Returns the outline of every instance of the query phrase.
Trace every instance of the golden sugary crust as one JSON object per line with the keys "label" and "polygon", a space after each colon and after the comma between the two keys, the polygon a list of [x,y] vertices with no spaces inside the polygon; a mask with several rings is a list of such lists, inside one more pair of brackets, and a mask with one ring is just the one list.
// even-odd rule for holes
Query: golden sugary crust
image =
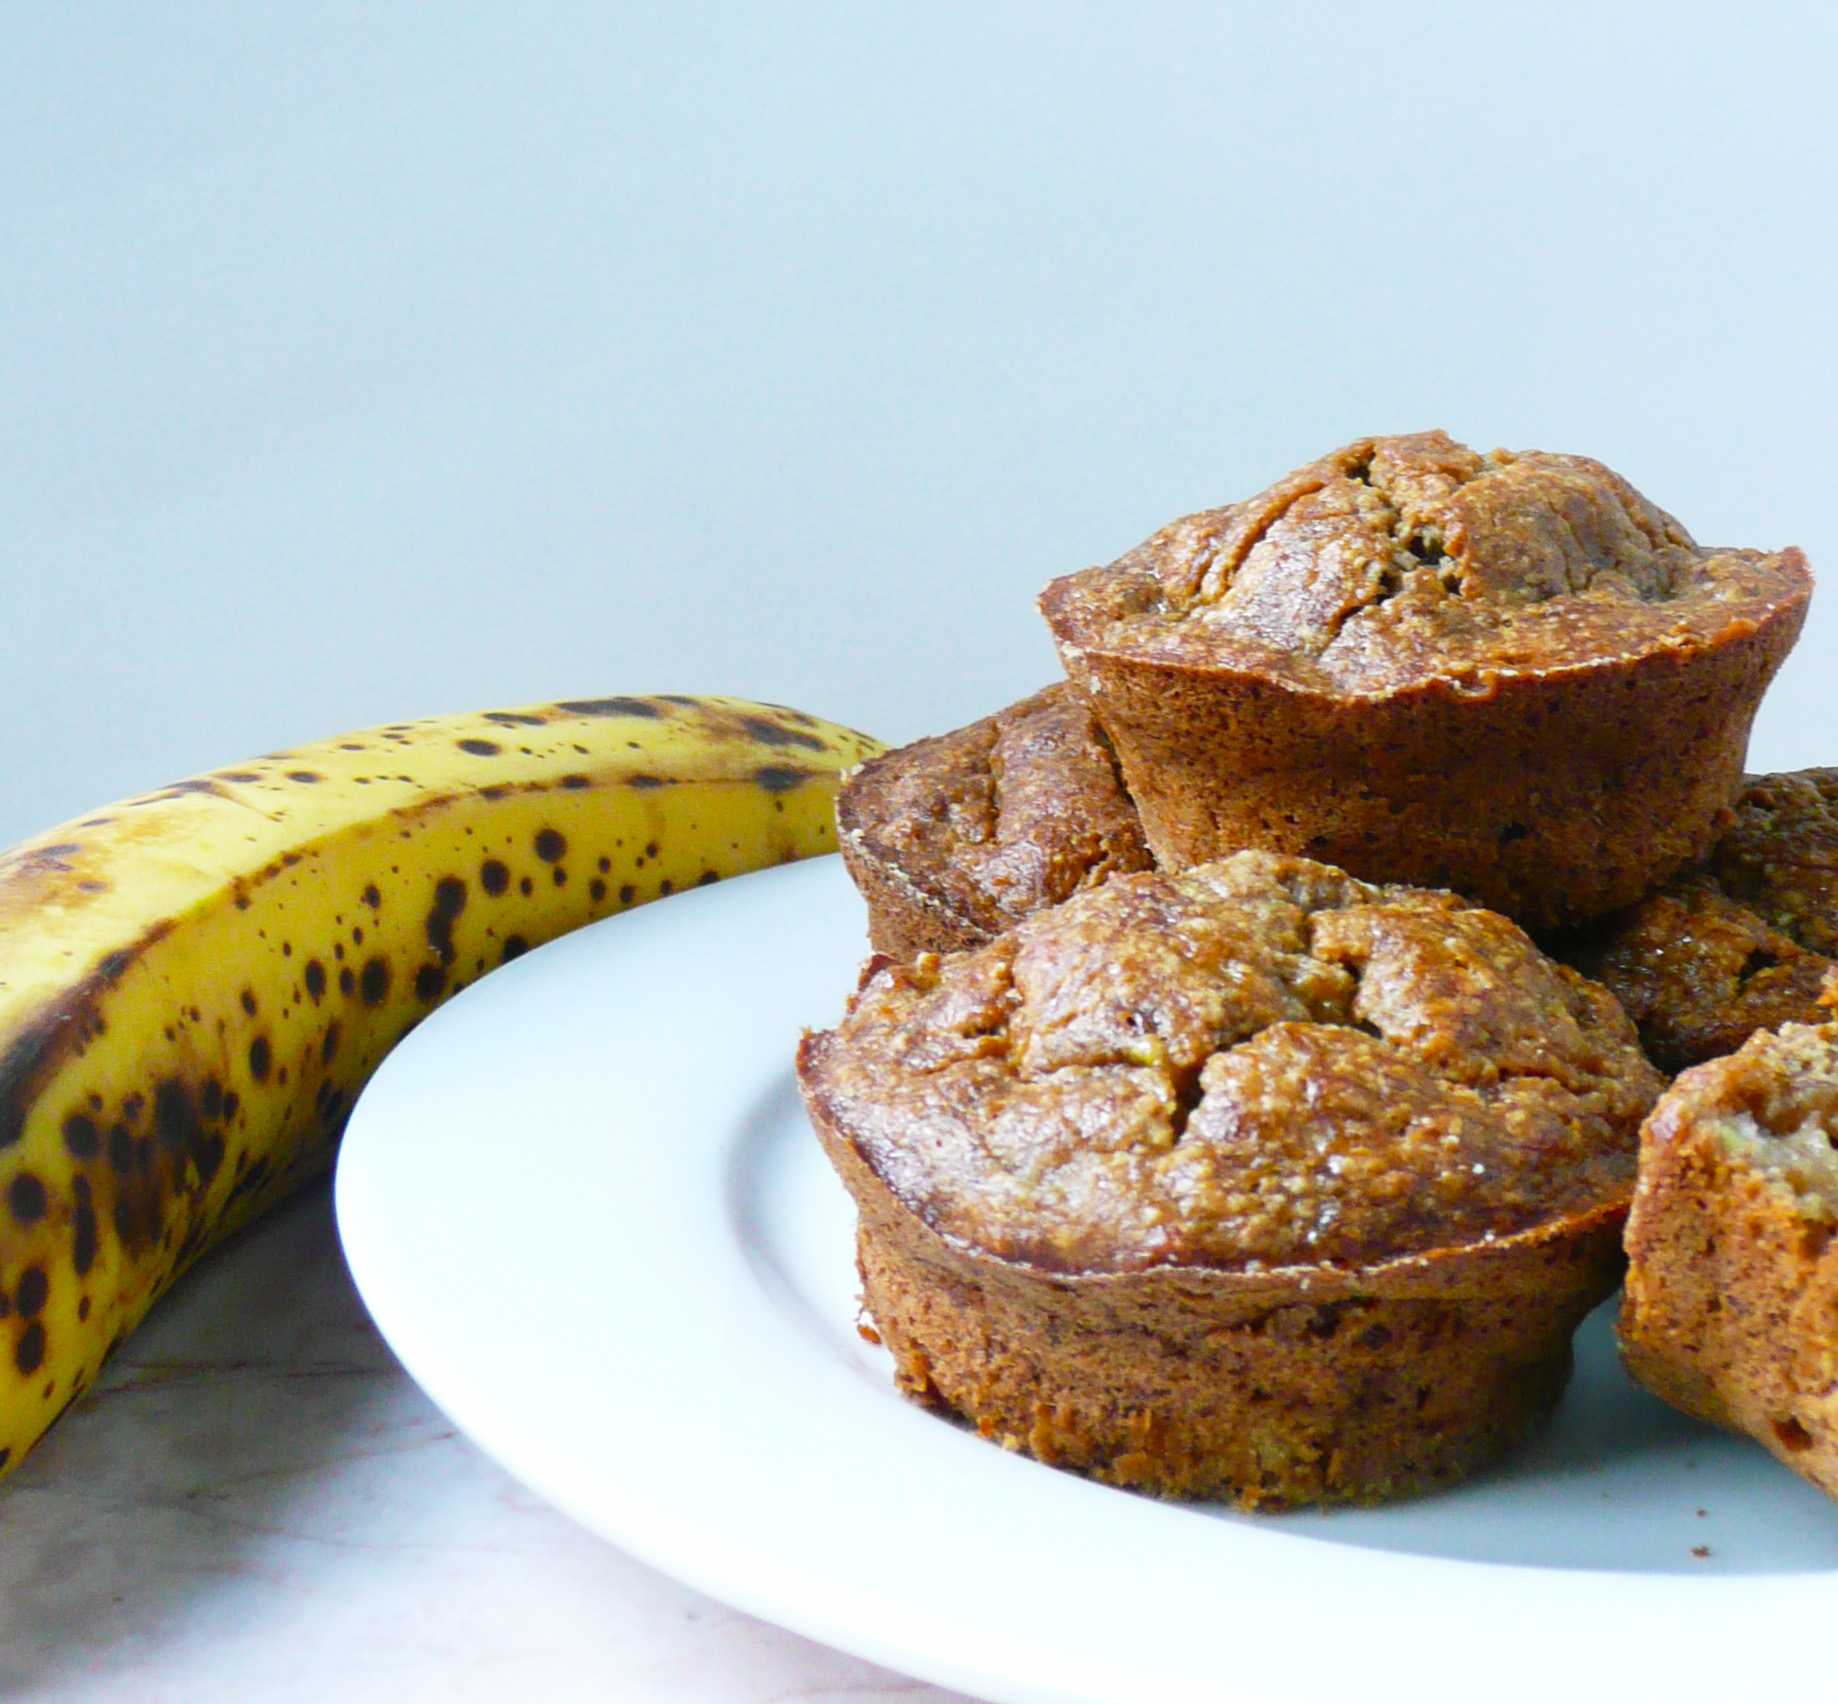
{"label": "golden sugary crust", "polygon": [[1752,1036],[1737,1053],[1685,1072],[1655,1108],[1642,1133],[1640,1172],[1626,1236],[1630,1265],[1620,1324],[1622,1350],[1632,1375],[1657,1395],[1699,1418],[1746,1433],[1829,1494],[1838,1496],[1838,1169],[1838,1027],[1793,1025]]}
{"label": "golden sugary crust", "polygon": [[1076,694],[1062,682],[968,727],[884,753],[848,776],[838,800],[839,841],[850,873],[869,906],[871,940],[876,950],[904,960],[922,951],[957,951],[979,944],[1033,912],[1122,871],[1148,869],[1150,860],[1135,808],[1125,792],[1108,741]]}
{"label": "golden sugary crust", "polygon": [[1735,1051],[1755,1030],[1823,1020],[1820,1001],[1838,946],[1838,770],[1820,769],[1750,779],[1735,807],[1735,823],[1705,862],[1633,906],[1584,930],[1546,943],[1552,954],[1610,989],[1635,1022],[1647,1053],[1661,1068],[1672,1072]]}
{"label": "golden sugary crust", "polygon": [[1753,710],[1798,633],[1812,582],[1799,552],[1707,551],[1601,465],[1576,457],[1474,453],[1434,433],[1358,442],[1244,503],[1178,523],[1113,565],[1053,581],[1041,598],[1065,665],[1112,737],[1157,862],[1175,867],[1254,845],[1318,857],[1368,878],[1452,886],[1536,928],[1575,923],[1617,908],[1707,851],[1737,790]]}
{"label": "golden sugary crust", "polygon": [[884,966],[857,992],[839,1029],[812,1039],[803,1056],[805,1085],[913,1210],[951,1240],[1052,1271],[1128,1271],[1169,1264],[1235,1269],[1364,1264],[1515,1233],[1552,1214],[1625,1198],[1637,1125],[1661,1087],[1618,1006],[1599,988],[1544,958],[1511,922],[1444,894],[1373,887],[1311,862],[1253,852],[1177,875],[1129,874],[1032,918],[972,953]]}
{"label": "golden sugary crust", "polygon": [[1539,452],[1478,454],[1435,432],[1361,440],[1290,475],[1252,500],[1182,519],[1112,565],[1056,581],[1047,594],[1054,630],[1078,643],[1149,662],[1258,673],[1308,691],[1377,698],[1443,681],[1477,692],[1488,679],[1627,663],[1650,651],[1719,644],[1735,625],[1764,622],[1800,582],[1781,554],[1698,548],[1680,525],[1598,461]]}

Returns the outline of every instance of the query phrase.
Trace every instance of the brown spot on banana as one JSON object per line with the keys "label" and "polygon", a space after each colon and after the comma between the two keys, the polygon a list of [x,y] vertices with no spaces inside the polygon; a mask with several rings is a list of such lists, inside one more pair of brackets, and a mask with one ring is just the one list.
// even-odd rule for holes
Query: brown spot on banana
{"label": "brown spot on banana", "polygon": [[[356,1093],[388,1049],[456,984],[607,911],[747,869],[834,849],[833,798],[839,775],[880,748],[860,735],[774,706],[662,696],[582,701],[403,724],[260,759],[168,788],[0,854],[0,1426],[0,1470],[16,1461],[189,1260],[328,1164]],[[502,748],[485,763],[464,742]],[[600,876],[568,882],[569,866]],[[669,785],[631,786],[637,774]]]}

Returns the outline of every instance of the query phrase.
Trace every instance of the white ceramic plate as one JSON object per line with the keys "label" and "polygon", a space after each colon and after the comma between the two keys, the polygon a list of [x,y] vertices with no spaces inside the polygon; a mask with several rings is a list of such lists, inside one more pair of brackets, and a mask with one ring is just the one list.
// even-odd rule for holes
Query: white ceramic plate
{"label": "white ceramic plate", "polygon": [[1457,1492],[1384,1511],[1254,1518],[1158,1503],[1055,1473],[899,1400],[883,1358],[855,1335],[851,1208],[805,1125],[789,1064],[800,1026],[834,1021],[864,953],[861,908],[835,859],[705,888],[609,921],[512,964],[433,1017],[391,1057],[355,1111],[338,1171],[338,1217],[356,1279],[388,1340],[435,1400],[494,1457],[590,1528],[720,1599],[881,1663],[999,1701],[1255,1700],[1269,1704],[1831,1697],[1825,1629],[1838,1609],[1838,1510],[1755,1448],[1687,1423],[1625,1383],[1602,1317],[1584,1327],[1577,1379],[1552,1429],[1505,1470]]}

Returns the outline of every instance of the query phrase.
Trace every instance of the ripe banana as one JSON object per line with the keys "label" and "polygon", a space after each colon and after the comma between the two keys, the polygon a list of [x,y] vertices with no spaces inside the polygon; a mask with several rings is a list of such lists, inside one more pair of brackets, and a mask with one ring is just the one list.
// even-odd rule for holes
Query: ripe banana
{"label": "ripe banana", "polygon": [[863,736],[793,711],[720,698],[623,697],[426,720],[380,728],[206,774],[97,812],[0,854],[0,1471],[13,1466],[171,1282],[198,1254],[328,1165],[356,1093],[390,1047],[436,1004],[527,948],[617,910],[722,876],[834,849],[833,796],[841,772],[881,748]]}

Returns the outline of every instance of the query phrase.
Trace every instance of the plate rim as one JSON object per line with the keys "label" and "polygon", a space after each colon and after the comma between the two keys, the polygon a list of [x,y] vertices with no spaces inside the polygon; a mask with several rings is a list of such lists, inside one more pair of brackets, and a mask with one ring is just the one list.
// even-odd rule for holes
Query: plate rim
{"label": "plate rim", "polygon": [[[531,1413],[453,1355],[451,1320],[430,1330],[431,1273],[407,1278],[388,1248],[390,1211],[400,1211],[403,1160],[386,1152],[406,1108],[426,1100],[447,1048],[507,1009],[529,1025],[571,974],[666,949],[697,930],[720,932],[725,949],[744,927],[789,906],[806,920],[811,906],[850,911],[860,960],[859,908],[834,856],[723,883],[617,917],[533,953],[441,1009],[387,1060],[354,1110],[334,1187],[340,1232],[356,1283],[386,1339],[431,1398],[488,1454],[573,1518],[656,1567],[722,1602],[905,1674],[1001,1701],[1106,1703],[1143,1696],[1300,1702],[1354,1695],[1293,1684],[1255,1661],[1228,1678],[1184,1664],[1120,1663],[1102,1639],[1060,1618],[1047,1638],[1030,1599],[1030,1637],[970,1613],[948,1592],[925,1601],[868,1587],[846,1567],[812,1568],[809,1557],[722,1530],[706,1501],[691,1507],[680,1492],[648,1497],[617,1474],[585,1470],[573,1435],[532,1424]],[[1629,1628],[1631,1642],[1758,1610],[1769,1622],[1838,1604],[1838,1572],[1699,1577],[1479,1562],[1360,1548],[1309,1535],[1256,1530],[1252,1549],[1265,1580],[1233,1580],[1254,1599],[1314,1575],[1342,1588],[1458,1600],[1488,1625],[1468,1627],[1444,1654],[1462,1674],[1501,1635],[1532,1639],[1539,1630],[1505,1600],[1524,1600],[1569,1615],[1572,1634],[1601,1636],[1611,1618]],[[823,1377],[820,1345],[778,1346],[796,1375],[855,1419],[864,1399],[879,1404],[873,1437],[894,1436],[932,1472],[954,1442],[968,1452],[946,1469],[986,1486],[999,1458],[1005,1495],[1054,1530],[1086,1510],[1113,1539],[1187,1554],[1177,1523],[1186,1521],[1217,1535],[1246,1529],[1105,1488],[1000,1452],[869,1386],[839,1364]],[[1660,1662],[1667,1679],[1647,1668],[1642,1684],[1668,1684],[1678,1698],[1715,1697],[1738,1673],[1700,1651],[1687,1663]],[[707,1209],[726,1223],[736,1146],[731,1130],[719,1151],[696,1162],[714,1168],[723,1197]],[[1745,1657],[1743,1684],[1802,1684],[1814,1669],[1776,1662],[1777,1679]],[[732,1296],[742,1332],[758,1330],[769,1299]],[[711,1269],[722,1283],[751,1258],[737,1236]],[[1525,1687],[1505,1676],[1495,1697],[1547,1697],[1548,1682]],[[1420,1666],[1397,1697],[1438,1697]],[[1393,1696],[1383,1675],[1368,1673],[1361,1699]],[[839,1010],[849,984],[830,975],[830,1009]],[[1214,1553],[1243,1552],[1245,1544],[1214,1536]]]}

